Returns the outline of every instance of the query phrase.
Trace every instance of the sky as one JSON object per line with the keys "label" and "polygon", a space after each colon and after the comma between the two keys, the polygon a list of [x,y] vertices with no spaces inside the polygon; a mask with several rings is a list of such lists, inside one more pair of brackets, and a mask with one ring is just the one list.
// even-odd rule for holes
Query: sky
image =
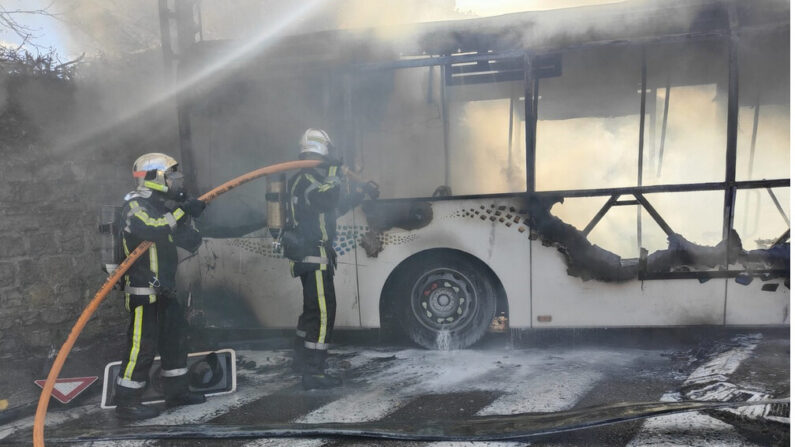
{"label": "sky", "polygon": [[[39,14],[13,14],[14,19],[21,25],[28,27],[36,44],[44,48],[54,48],[58,54],[64,55],[68,53],[66,46],[66,38],[67,28],[56,19]],[[28,11],[46,8],[53,0],[3,0],[0,8],[9,11],[23,10]],[[15,48],[22,44],[23,39],[12,31],[4,27],[0,27],[0,44]],[[36,53],[35,48],[26,46],[31,52]]]}

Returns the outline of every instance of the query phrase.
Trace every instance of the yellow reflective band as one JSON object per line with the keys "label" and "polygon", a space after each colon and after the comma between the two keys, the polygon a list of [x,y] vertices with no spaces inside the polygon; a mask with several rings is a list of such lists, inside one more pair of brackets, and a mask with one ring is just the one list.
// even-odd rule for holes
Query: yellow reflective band
{"label": "yellow reflective band", "polygon": [[148,226],[158,227],[163,226],[168,226],[168,221],[164,218],[155,219],[150,217],[142,208],[140,211],[135,212],[135,216],[139,218],[142,222]]}
{"label": "yellow reflective band", "polygon": [[317,284],[318,301],[320,310],[320,326],[318,339],[318,343],[324,343],[327,329],[327,316],[326,303],[323,282],[323,273],[319,270],[314,271]]}
{"label": "yellow reflective band", "polygon": [[149,296],[149,303],[151,304],[156,302],[156,295],[152,294],[150,295]]}
{"label": "yellow reflective band", "polygon": [[173,239],[172,235],[169,234],[168,237],[169,242],[173,242],[172,243],[174,242]]}
{"label": "yellow reflective band", "polygon": [[311,174],[307,173],[305,173],[305,177],[312,183],[314,184],[318,184],[321,183],[317,181]]}
{"label": "yellow reflective band", "polygon": [[169,189],[165,186],[151,181],[145,181],[143,186],[162,192],[167,192],[168,190]]}
{"label": "yellow reflective band", "polygon": [[[320,257],[324,259],[328,259],[326,253],[325,248],[322,244],[319,248],[320,248]],[[327,262],[323,263],[320,263],[319,266],[320,270],[327,270]]]}
{"label": "yellow reflective band", "polygon": [[137,359],[140,349],[142,326],[143,306],[135,307],[134,316],[132,346],[130,353],[127,366],[124,373],[123,378],[130,380],[135,366],[137,362]]}
{"label": "yellow reflective band", "polygon": [[181,208],[177,208],[172,214],[174,216],[175,220],[178,220],[185,215],[185,213]]}
{"label": "yellow reflective band", "polygon": [[150,269],[156,279],[158,275],[158,260],[157,247],[154,242],[149,249],[150,261]]}
{"label": "yellow reflective band", "polygon": [[329,172],[328,176],[336,176],[337,168],[337,166],[335,165],[331,166],[330,165]]}

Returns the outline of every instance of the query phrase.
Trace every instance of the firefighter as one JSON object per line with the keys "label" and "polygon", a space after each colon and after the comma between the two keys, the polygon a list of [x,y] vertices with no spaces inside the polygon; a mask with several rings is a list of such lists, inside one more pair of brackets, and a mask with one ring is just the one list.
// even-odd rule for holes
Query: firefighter
{"label": "firefighter", "polygon": [[145,389],[156,350],[161,356],[161,378],[167,407],[197,404],[206,401],[203,394],[189,391],[188,382],[185,311],[176,296],[177,246],[193,251],[201,244],[201,236],[190,221],[202,213],[206,204],[198,199],[187,198],[183,186],[183,176],[177,169],[177,160],[160,152],[141,155],[133,164],[133,175],[137,180],[137,188],[126,195],[121,217],[123,247],[125,255],[146,240],[153,242],[152,247],[131,266],[124,278],[125,306],[130,316],[125,348],[120,371],[115,383],[116,415],[124,419],[144,419],[157,416],[159,412],[155,407],[142,405],[141,395]]}
{"label": "firefighter", "polygon": [[[336,218],[364,199],[364,192],[359,190],[350,191],[350,183],[343,181],[342,162],[334,157],[331,139],[325,131],[316,129],[307,129],[301,138],[299,158],[303,160],[320,160],[324,163],[315,168],[303,169],[291,178],[287,186],[290,196],[288,215],[291,226],[304,247],[305,255],[299,260],[290,260],[292,277],[300,277],[303,289],[303,311],[298,320],[294,348],[293,368],[302,373],[302,384],[305,389],[331,388],[341,386],[341,379],[325,372],[325,364],[335,319],[336,301],[333,277],[336,264],[336,254],[332,245],[336,235]],[[358,186],[373,197],[377,197],[377,186],[373,182]]]}

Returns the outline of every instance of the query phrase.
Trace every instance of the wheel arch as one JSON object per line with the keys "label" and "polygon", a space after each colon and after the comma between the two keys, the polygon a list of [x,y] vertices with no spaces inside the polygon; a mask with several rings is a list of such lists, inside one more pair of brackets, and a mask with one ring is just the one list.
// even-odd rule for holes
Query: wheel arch
{"label": "wheel arch", "polygon": [[496,296],[496,310],[495,315],[505,315],[510,323],[507,294],[501,280],[491,267],[475,255],[462,250],[450,248],[431,248],[417,252],[406,258],[393,268],[382,287],[379,300],[380,327],[390,334],[400,330],[394,316],[395,309],[391,306],[395,305],[396,298],[397,284],[403,273],[407,271],[409,265],[421,258],[445,254],[452,254],[474,262],[487,276],[495,288]]}

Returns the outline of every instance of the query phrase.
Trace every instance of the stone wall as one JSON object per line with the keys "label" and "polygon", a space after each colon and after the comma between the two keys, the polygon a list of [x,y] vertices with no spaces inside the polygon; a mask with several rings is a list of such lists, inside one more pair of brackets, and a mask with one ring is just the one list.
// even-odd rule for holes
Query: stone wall
{"label": "stone wall", "polygon": [[[157,63],[159,54],[139,58],[136,63],[144,75],[138,73],[138,83],[130,82],[131,76],[114,76],[108,73],[100,80],[96,66],[85,78],[70,80],[42,77],[0,75],[0,358],[26,353],[51,352],[60,348],[78,317],[104,281],[99,258],[100,239],[97,229],[99,207],[104,204],[121,205],[123,196],[133,185],[130,171],[133,160],[143,152],[162,151],[177,154],[176,113],[171,103],[117,122],[133,104],[137,86],[146,84],[143,80],[161,77]],[[119,344],[127,325],[126,316],[119,293],[115,292],[106,299],[79,338],[78,344],[89,344],[102,337]],[[110,101],[108,91],[116,95]]]}

